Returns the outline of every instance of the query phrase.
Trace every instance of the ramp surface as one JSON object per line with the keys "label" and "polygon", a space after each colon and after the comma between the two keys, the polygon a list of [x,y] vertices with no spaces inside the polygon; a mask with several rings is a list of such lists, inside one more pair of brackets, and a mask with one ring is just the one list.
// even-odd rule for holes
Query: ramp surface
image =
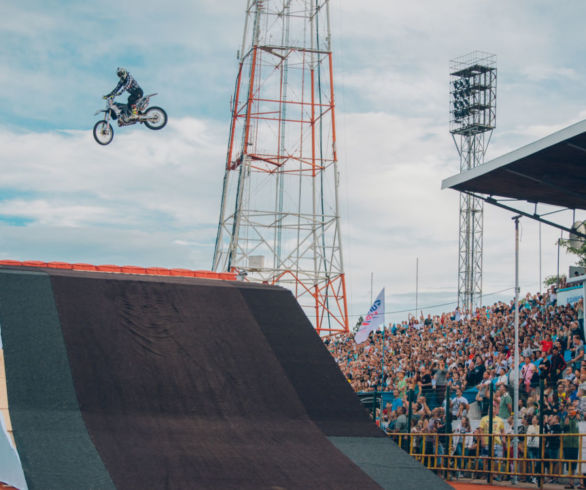
{"label": "ramp surface", "polygon": [[[58,271],[36,272],[0,268],[0,324],[5,353],[8,395],[14,433],[29,488],[57,488],[182,489],[205,488],[263,489],[328,488],[336,489],[415,488],[408,481],[398,485],[391,471],[380,468],[380,461],[391,461],[400,450],[376,429],[289,291],[280,288],[197,279],[159,278]],[[408,457],[405,468],[420,475],[416,488],[442,488],[446,484]],[[365,465],[363,449],[376,440],[378,460]]]}
{"label": "ramp surface", "polygon": [[89,482],[95,482],[96,488],[114,488],[107,471],[91,441],[82,418],[71,376],[65,345],[48,275],[36,272],[13,272],[0,270],[0,323],[5,361],[6,379],[10,414],[16,445],[29,488],[49,489],[68,488],[83,488]]}

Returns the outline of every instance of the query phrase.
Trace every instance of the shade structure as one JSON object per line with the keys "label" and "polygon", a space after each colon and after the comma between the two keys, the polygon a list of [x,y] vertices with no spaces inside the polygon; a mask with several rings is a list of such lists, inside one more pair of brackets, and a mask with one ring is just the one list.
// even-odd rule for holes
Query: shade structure
{"label": "shade structure", "polygon": [[477,167],[450,177],[442,181],[442,188],[449,188],[460,191],[508,198],[540,204],[546,204],[573,209],[586,210],[586,119]]}

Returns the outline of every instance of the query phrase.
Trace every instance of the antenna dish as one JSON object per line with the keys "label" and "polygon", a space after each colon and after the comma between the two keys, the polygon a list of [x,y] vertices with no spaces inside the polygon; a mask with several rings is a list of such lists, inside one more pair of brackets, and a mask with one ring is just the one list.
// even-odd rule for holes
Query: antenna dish
{"label": "antenna dish", "polygon": [[586,243],[586,239],[584,237],[586,234],[586,221],[578,221],[573,224],[572,228],[572,232],[570,232],[569,237],[566,243],[570,248],[579,249]]}

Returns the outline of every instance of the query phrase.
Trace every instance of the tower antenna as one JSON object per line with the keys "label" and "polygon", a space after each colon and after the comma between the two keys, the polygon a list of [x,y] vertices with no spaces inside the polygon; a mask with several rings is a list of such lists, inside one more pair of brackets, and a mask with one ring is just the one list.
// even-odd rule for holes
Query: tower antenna
{"label": "tower antenna", "polygon": [[213,271],[239,271],[251,281],[282,285],[291,289],[321,335],[348,331],[347,298],[343,263],[338,198],[338,173],[329,0],[248,0],[243,40],[231,109],[231,119],[220,213],[213,263]]}

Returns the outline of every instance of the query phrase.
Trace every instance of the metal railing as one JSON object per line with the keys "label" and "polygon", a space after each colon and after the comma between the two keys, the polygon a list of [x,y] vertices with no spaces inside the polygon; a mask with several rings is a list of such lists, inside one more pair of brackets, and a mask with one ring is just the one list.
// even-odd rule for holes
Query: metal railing
{"label": "metal railing", "polygon": [[[586,482],[586,460],[584,456],[583,445],[586,434],[567,433],[557,434],[520,434],[516,436],[500,434],[453,434],[412,432],[412,433],[393,433],[389,436],[403,449],[428,468],[435,471],[448,480],[462,478],[485,479],[490,483],[494,480],[506,479],[531,480],[541,486],[553,479],[563,479],[571,483],[582,484]],[[513,438],[518,436],[518,455],[514,454]]]}

